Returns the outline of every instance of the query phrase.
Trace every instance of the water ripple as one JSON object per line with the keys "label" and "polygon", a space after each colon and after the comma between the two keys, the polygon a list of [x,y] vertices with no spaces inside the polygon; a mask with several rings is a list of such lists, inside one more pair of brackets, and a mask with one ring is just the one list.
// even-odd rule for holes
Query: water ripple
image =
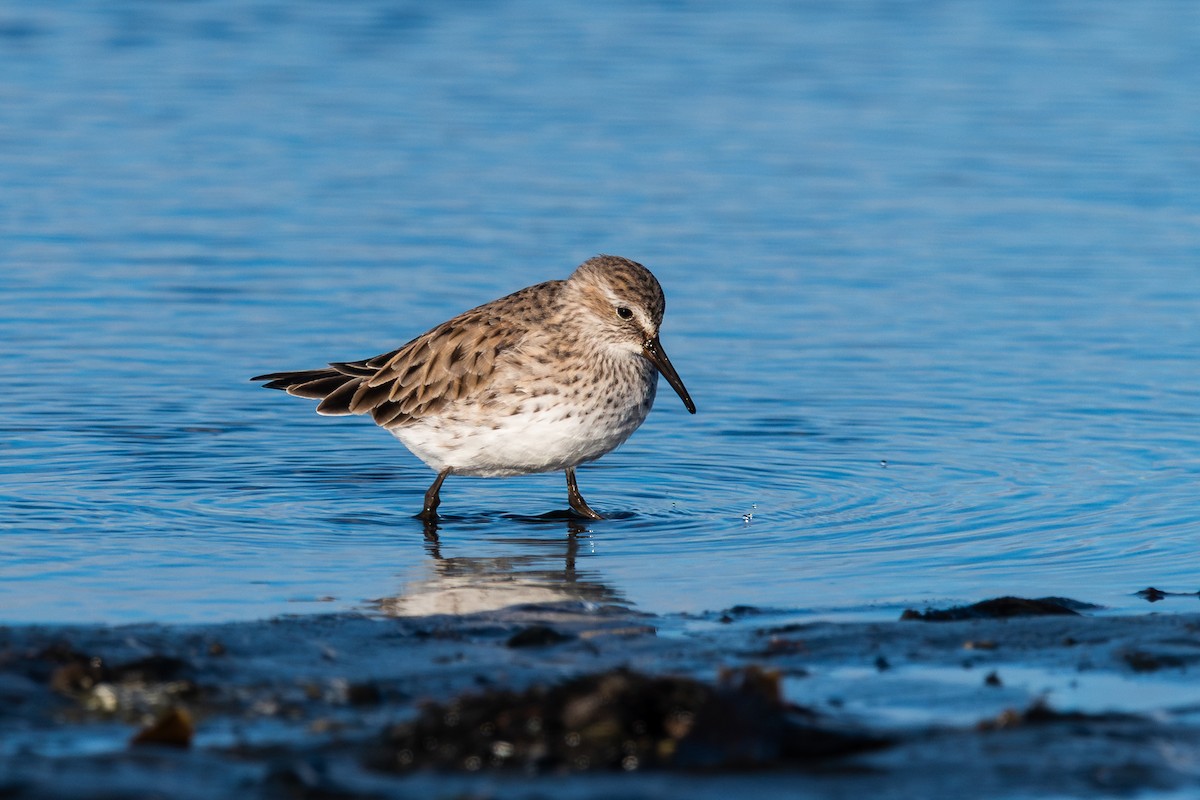
{"label": "water ripple", "polygon": [[[0,410],[0,622],[236,618],[366,607],[401,613],[567,597],[672,612],[750,604],[787,609],[865,609],[1011,594],[1068,595],[1127,609],[1144,585],[1193,591],[1200,377],[1200,244],[1195,145],[1197,51],[1181,14],[1143,14],[1136,3],[1073,4],[1012,19],[975,4],[903,4],[880,16],[859,5],[643,6],[600,4],[431,5],[414,16],[366,4],[310,4],[285,13],[218,0],[132,13],[128,6],[34,5],[0,25],[1,179],[11,224],[5,237]],[[645,426],[619,451],[580,470],[581,490],[607,521],[569,519],[562,475],[447,482],[437,531],[412,518],[433,475],[363,419],[320,419],[302,402],[251,386],[251,374],[379,353],[464,308],[565,271],[596,251],[623,252],[652,266],[670,298],[663,340],[700,409],[692,418],[665,392]]]}

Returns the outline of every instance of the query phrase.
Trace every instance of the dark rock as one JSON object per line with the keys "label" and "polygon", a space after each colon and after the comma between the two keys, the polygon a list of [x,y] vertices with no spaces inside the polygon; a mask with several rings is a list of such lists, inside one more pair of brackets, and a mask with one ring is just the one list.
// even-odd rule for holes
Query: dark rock
{"label": "dark rock", "polygon": [[1030,725],[1041,725],[1057,723],[1123,723],[1137,721],[1137,716],[1116,712],[1109,712],[1096,714],[1083,712],[1064,712],[1056,711],[1044,702],[1039,700],[1023,711],[1007,709],[994,718],[980,722],[976,728],[981,731],[991,731],[1008,729]]}
{"label": "dark rock", "polygon": [[716,687],[684,677],[654,677],[620,669],[574,679],[551,687],[538,686],[521,692],[502,690],[463,696],[448,704],[427,704],[416,720],[390,728],[379,751],[367,761],[373,768],[395,772],[424,767],[473,771],[486,767],[546,771],[624,770],[665,767],[695,769],[756,767],[802,760],[831,758],[887,745],[883,738],[815,724],[802,710],[786,706],[778,697],[778,675],[753,668],[727,673]]}
{"label": "dark rock", "polygon": [[137,733],[130,741],[130,745],[159,745],[182,748],[189,747],[195,732],[195,728],[190,713],[182,707],[172,707],[166,711],[154,722]]}
{"label": "dark rock", "polygon": [[507,646],[512,648],[545,646],[560,643],[573,639],[573,636],[561,633],[547,626],[541,625],[534,625],[523,629],[512,635],[506,642]]}
{"label": "dark rock", "polygon": [[1152,672],[1167,668],[1181,669],[1200,660],[1200,656],[1194,656],[1190,657],[1167,653],[1156,654],[1138,650],[1123,652],[1122,659],[1136,672]]}
{"label": "dark rock", "polygon": [[346,702],[353,706],[372,706],[380,704],[383,699],[382,693],[377,685],[373,683],[350,683],[346,690]]}
{"label": "dark rock", "polygon": [[1078,608],[1088,608],[1088,604],[1062,598],[1051,598],[1029,599],[1013,597],[1002,597],[983,601],[967,606],[960,606],[942,610],[929,610],[921,613],[910,609],[903,612],[900,620],[941,621],[953,621],[975,619],[991,619],[1030,616],[1041,616],[1056,615],[1079,616]]}

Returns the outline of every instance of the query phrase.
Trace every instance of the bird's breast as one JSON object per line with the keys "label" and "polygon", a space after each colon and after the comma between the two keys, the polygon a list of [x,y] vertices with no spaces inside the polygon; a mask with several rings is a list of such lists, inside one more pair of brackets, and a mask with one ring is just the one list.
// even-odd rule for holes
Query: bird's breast
{"label": "bird's breast", "polygon": [[509,384],[503,392],[492,392],[472,403],[457,403],[441,412],[392,431],[416,455],[436,471],[450,467],[456,475],[501,476],[563,470],[599,458],[622,444],[644,421],[654,402],[657,372],[645,359],[637,358],[597,361],[589,377],[574,379],[571,375],[549,373]]}

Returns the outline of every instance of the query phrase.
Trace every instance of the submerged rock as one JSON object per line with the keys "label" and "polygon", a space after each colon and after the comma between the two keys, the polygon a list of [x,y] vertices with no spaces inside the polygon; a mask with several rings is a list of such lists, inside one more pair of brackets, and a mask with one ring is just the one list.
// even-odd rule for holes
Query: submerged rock
{"label": "submerged rock", "polygon": [[548,626],[542,625],[533,625],[523,628],[512,636],[506,641],[507,646],[512,648],[529,647],[537,647],[561,643],[576,638],[572,635],[563,634]]}
{"label": "submerged rock", "polygon": [[180,707],[172,707],[159,716],[156,720],[135,734],[130,741],[130,745],[159,745],[183,748],[190,746],[195,733],[195,726],[191,716],[187,709]]}
{"label": "submerged rock", "polygon": [[1089,713],[1074,711],[1059,711],[1049,706],[1043,699],[1039,699],[1024,710],[1008,709],[993,718],[980,721],[975,728],[980,732],[1006,730],[1025,726],[1048,725],[1058,723],[1092,724],[1111,723],[1136,723],[1142,721],[1137,715],[1116,712],[1100,713]]}
{"label": "submerged rock", "polygon": [[649,676],[623,669],[587,675],[549,687],[539,686],[520,692],[501,690],[463,696],[447,704],[428,704],[414,721],[394,726],[386,732],[382,747],[369,761],[374,768],[398,772],[423,767],[457,770],[512,767],[538,771],[631,770],[645,768],[715,769],[756,767],[813,759],[831,758],[886,746],[886,739],[815,723],[812,713],[784,704],[779,697],[777,675],[753,668],[728,673],[716,687],[687,677]]}
{"label": "submerged rock", "polygon": [[1029,616],[1061,615],[1068,616],[1079,616],[1079,611],[1096,607],[1089,604],[1064,598],[1052,597],[1033,599],[1013,597],[1001,597],[983,601],[967,606],[959,606],[941,610],[936,609],[919,612],[911,609],[904,611],[901,620],[940,621],[953,621],[975,619],[990,619]]}

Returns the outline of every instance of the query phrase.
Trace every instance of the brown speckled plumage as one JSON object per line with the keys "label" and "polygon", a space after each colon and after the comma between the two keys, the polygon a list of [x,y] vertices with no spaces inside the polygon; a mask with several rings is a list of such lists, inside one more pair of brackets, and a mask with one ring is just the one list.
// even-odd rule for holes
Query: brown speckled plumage
{"label": "brown speckled plumage", "polygon": [[616,256],[598,256],[582,264],[568,279],[537,284],[465,312],[388,353],[360,361],[332,363],[325,369],[267,374],[254,379],[293,395],[321,400],[316,411],[328,415],[369,414],[439,473],[421,516],[434,519],[442,480],[449,474],[504,475],[565,469],[572,508],[585,516],[599,518],[582,499],[575,484],[574,467],[609,452],[641,424],[653,401],[656,369],[662,371],[693,414],[695,407],[657,340],[666,302],[656,278],[640,264]]}

